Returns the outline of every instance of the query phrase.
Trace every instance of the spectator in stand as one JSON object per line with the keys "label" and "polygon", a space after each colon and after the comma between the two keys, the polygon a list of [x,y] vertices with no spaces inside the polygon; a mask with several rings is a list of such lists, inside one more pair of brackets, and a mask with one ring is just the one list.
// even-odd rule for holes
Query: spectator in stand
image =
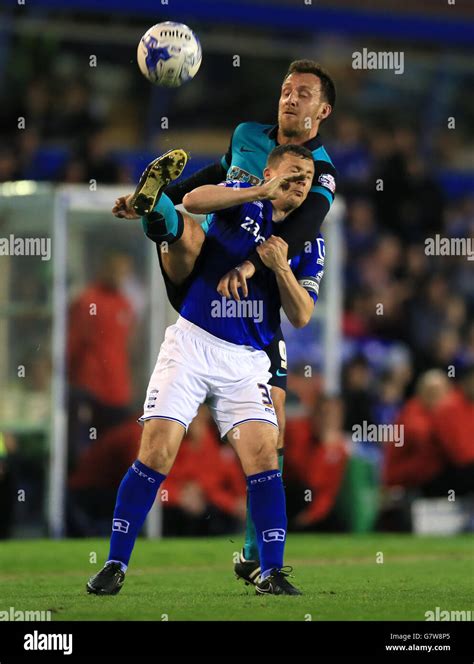
{"label": "spectator in stand", "polygon": [[38,132],[40,136],[47,139],[50,135],[53,128],[51,124],[52,114],[52,101],[50,93],[49,84],[46,77],[40,78],[31,82],[27,89],[24,112],[20,114],[27,118],[27,124],[28,128],[33,128]]}
{"label": "spectator in stand", "polygon": [[78,184],[87,182],[87,165],[84,159],[77,155],[73,155],[65,163],[58,177],[58,181],[65,184]]}
{"label": "spectator in stand", "polygon": [[21,179],[21,163],[14,147],[12,146],[5,145],[0,148],[0,182],[6,182]]}
{"label": "spectator in stand", "polygon": [[84,158],[87,172],[86,179],[88,182],[91,178],[102,184],[115,184],[119,182],[120,178],[120,169],[116,161],[111,155],[106,140],[104,131],[100,131],[88,136]]}
{"label": "spectator in stand", "polygon": [[393,134],[388,128],[373,128],[369,135],[371,153],[373,161],[372,173],[369,180],[373,182],[383,183],[383,189],[377,190],[373,195],[373,199],[377,217],[383,226],[383,230],[396,233],[401,213],[402,197],[399,193],[405,191],[404,157],[397,151]]}
{"label": "spectator in stand", "polygon": [[404,425],[404,445],[400,447],[388,446],[385,462],[384,475],[384,484],[391,487],[401,486],[407,489],[416,489],[424,496],[446,496],[451,489],[460,495],[474,492],[474,364],[462,372],[459,389],[451,389],[447,375],[439,370],[429,370],[418,381],[416,396],[408,401],[400,413],[398,423]]}
{"label": "spectator in stand", "polygon": [[424,358],[425,365],[430,363],[429,352],[433,347],[436,336],[445,323],[446,319],[446,304],[450,297],[450,290],[448,281],[444,275],[438,272],[433,274],[424,285],[423,289],[416,293],[409,305],[409,314],[408,323],[411,342],[420,358]]}
{"label": "spectator in stand", "polygon": [[474,320],[467,329],[466,338],[464,350],[464,354],[463,358],[465,363],[470,365],[474,364]]}
{"label": "spectator in stand", "polygon": [[49,138],[66,142],[71,146],[81,146],[85,140],[103,125],[103,117],[99,107],[96,103],[88,83],[78,79],[66,82],[57,82],[61,87],[61,103],[52,108]]}
{"label": "spectator in stand", "polygon": [[425,252],[425,248],[423,244],[411,244],[405,249],[403,263],[404,275],[407,283],[407,287],[412,295],[427,280],[427,276],[430,270],[430,266],[428,257]]}
{"label": "spectator in stand", "polygon": [[402,446],[389,445],[385,447],[385,454],[383,474],[383,484],[390,487],[400,486],[406,489],[415,489],[430,481],[440,473],[444,465],[444,456],[434,443],[435,426],[433,414],[435,409],[440,402],[450,391],[450,384],[446,374],[439,370],[430,370],[420,377],[416,386],[416,394],[405,403],[398,416],[396,423],[403,426],[404,437]]}
{"label": "spectator in stand", "polygon": [[310,416],[303,419],[290,419],[287,423],[286,435],[285,476],[289,514],[297,512],[296,516],[291,520],[293,526],[299,529],[338,530],[340,525],[333,509],[343,479],[348,457],[348,451],[342,428],[343,420],[343,404],[341,399],[323,396],[318,399]]}
{"label": "spectator in stand", "polygon": [[371,294],[365,289],[357,290],[353,289],[346,293],[346,303],[343,320],[343,333],[345,337],[357,339],[363,338],[369,335],[370,324],[370,320],[372,316],[373,310],[371,299]]}
{"label": "spectator in stand", "polygon": [[428,232],[437,232],[441,227],[444,201],[441,189],[429,172],[420,156],[420,147],[417,143],[416,135],[411,129],[399,127],[394,131],[387,129],[375,130],[371,132],[371,146],[374,159],[374,164],[371,181],[383,182],[383,188],[375,191],[373,201],[379,218],[385,230],[395,234],[405,243],[416,240],[422,241]]}
{"label": "spectator in stand", "polygon": [[371,386],[373,382],[373,373],[368,361],[362,355],[355,357],[346,364],[343,373],[343,399],[345,404],[344,431],[351,432],[354,425],[361,425],[364,420],[369,424],[373,423],[373,414],[372,410],[373,396],[371,390]]}
{"label": "spectator in stand", "polygon": [[444,197],[440,186],[428,170],[424,161],[420,156],[419,147],[415,145],[412,154],[406,158],[406,193],[404,197],[402,214],[398,233],[405,242],[414,241],[423,241],[428,234],[439,233],[442,227],[442,221]]}
{"label": "spectator in stand", "polygon": [[433,496],[447,495],[448,491],[454,490],[457,495],[474,494],[474,364],[458,369],[459,379],[459,388],[452,391],[440,402],[434,412],[435,443],[444,460],[444,466],[438,474],[423,484],[422,488],[424,495]]}
{"label": "spectator in stand", "polygon": [[406,386],[402,381],[398,380],[394,372],[388,370],[380,376],[378,382],[377,397],[374,399],[373,410],[374,419],[377,424],[391,424],[395,422],[403,402],[404,389]]}
{"label": "spectator in stand", "polygon": [[93,180],[98,184],[115,184],[129,180],[128,175],[125,171],[112,156],[106,140],[106,133],[101,129],[88,136],[87,140],[75,152],[66,163],[62,171],[59,176],[59,180],[63,182],[74,183],[89,182]]}
{"label": "spectator in stand", "polygon": [[[373,249],[377,240],[377,225],[375,220],[373,204],[369,198],[359,197],[351,201],[348,211],[346,229],[346,238],[347,248],[350,256],[355,255],[359,257],[362,254]],[[346,267],[350,267],[350,264]]]}
{"label": "spectator in stand", "polygon": [[122,165],[113,157],[106,138],[106,134],[102,129],[88,136],[87,140],[75,151],[66,162],[58,176],[58,181],[66,183],[88,183],[93,179],[98,185],[109,184],[127,183],[131,181],[131,172],[126,166]]}
{"label": "spectator in stand", "polygon": [[363,137],[363,124],[354,116],[341,113],[335,121],[335,132],[336,134],[331,146],[331,153],[335,163],[337,162],[338,172],[342,187],[345,193],[364,184],[370,173],[370,169],[371,161],[369,152]]}
{"label": "spectator in stand", "polygon": [[444,218],[444,229],[446,237],[469,237],[474,231],[474,226],[471,227],[474,216],[474,212],[469,209],[473,207],[472,198],[464,198],[466,199],[455,200],[451,202],[446,206]]}
{"label": "spectator in stand", "polygon": [[200,536],[236,532],[242,529],[246,514],[246,489],[244,476],[233,451],[224,447],[220,447],[216,432],[210,424],[207,408],[201,407],[196,417],[190,426],[181,446],[171,473],[162,485],[164,513],[164,532],[169,535],[190,536]]}
{"label": "spectator in stand", "polygon": [[131,305],[120,289],[132,270],[131,258],[125,254],[111,253],[105,258],[96,280],[87,287],[71,305],[69,317],[69,331],[67,351],[68,375],[70,387],[69,404],[69,429],[70,458],[73,465],[80,450],[91,441],[90,428],[94,428],[98,436],[114,425],[118,424],[129,416],[132,384],[129,356],[129,347],[134,329],[134,319]]}
{"label": "spectator in stand", "polygon": [[461,342],[460,335],[455,327],[443,327],[438,332],[435,337],[432,347],[429,349],[430,353],[430,363],[435,367],[447,370],[448,367],[458,365],[461,358],[459,354],[461,350]]}

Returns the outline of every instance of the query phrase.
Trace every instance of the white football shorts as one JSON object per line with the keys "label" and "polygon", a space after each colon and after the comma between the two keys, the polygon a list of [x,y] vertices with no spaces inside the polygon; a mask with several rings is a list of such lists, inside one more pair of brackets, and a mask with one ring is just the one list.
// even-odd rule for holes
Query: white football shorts
{"label": "white football shorts", "polygon": [[234,427],[251,420],[264,421],[278,428],[268,382],[270,378],[270,361],[266,352],[247,346],[240,346],[218,338],[180,316],[175,324],[167,328],[154,370],[149,382],[141,423],[151,418],[175,420],[186,429],[196,415],[200,404],[207,402],[222,438]]}

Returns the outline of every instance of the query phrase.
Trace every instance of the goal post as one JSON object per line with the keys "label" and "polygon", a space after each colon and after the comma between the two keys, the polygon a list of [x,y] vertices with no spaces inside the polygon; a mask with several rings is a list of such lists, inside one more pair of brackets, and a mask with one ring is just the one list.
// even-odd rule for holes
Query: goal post
{"label": "goal post", "polygon": [[324,273],[325,293],[324,314],[325,318],[323,344],[324,348],[323,365],[324,393],[329,396],[336,396],[340,394],[341,386],[342,358],[342,333],[344,274],[344,247],[343,220],[346,206],[343,197],[336,196],[330,211],[323,226],[326,246],[325,275]]}
{"label": "goal post", "polygon": [[[65,513],[67,466],[68,461],[67,444],[67,406],[66,401],[67,385],[66,364],[68,289],[68,273],[67,264],[69,228],[74,224],[74,213],[87,217],[97,217],[97,222],[109,225],[110,232],[119,235],[123,228],[131,229],[137,221],[116,220],[110,213],[114,200],[123,193],[123,187],[103,186],[94,191],[83,185],[67,185],[56,188],[54,196],[53,241],[53,304],[53,404],[48,509],[48,525],[50,534],[54,537],[63,537],[65,529]],[[144,238],[140,228],[135,231],[145,247],[146,259],[145,263],[148,285],[148,350],[144,354],[149,374],[154,366],[159,348],[164,338],[164,333],[170,317],[169,306],[162,306],[167,302],[165,289],[158,265],[155,245]],[[161,508],[158,500],[147,523],[147,533],[151,536],[159,536],[161,532]],[[108,216],[106,221],[101,217]]]}

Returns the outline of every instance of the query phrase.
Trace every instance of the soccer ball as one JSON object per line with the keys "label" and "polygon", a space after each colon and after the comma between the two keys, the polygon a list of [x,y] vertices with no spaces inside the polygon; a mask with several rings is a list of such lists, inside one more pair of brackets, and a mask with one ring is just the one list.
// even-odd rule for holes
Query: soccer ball
{"label": "soccer ball", "polygon": [[199,40],[192,30],[184,24],[169,21],[155,24],[144,34],[139,43],[137,51],[137,58],[140,71],[153,84],[166,87],[178,87],[195,76],[200,66],[202,58],[202,50]]}

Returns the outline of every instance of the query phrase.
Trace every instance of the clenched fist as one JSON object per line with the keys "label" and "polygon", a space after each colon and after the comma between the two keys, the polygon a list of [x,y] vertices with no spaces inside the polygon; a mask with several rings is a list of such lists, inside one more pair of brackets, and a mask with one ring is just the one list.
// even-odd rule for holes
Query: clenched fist
{"label": "clenched fist", "polygon": [[280,237],[273,235],[257,247],[257,251],[264,265],[275,272],[282,272],[290,270],[288,263],[288,244]]}

